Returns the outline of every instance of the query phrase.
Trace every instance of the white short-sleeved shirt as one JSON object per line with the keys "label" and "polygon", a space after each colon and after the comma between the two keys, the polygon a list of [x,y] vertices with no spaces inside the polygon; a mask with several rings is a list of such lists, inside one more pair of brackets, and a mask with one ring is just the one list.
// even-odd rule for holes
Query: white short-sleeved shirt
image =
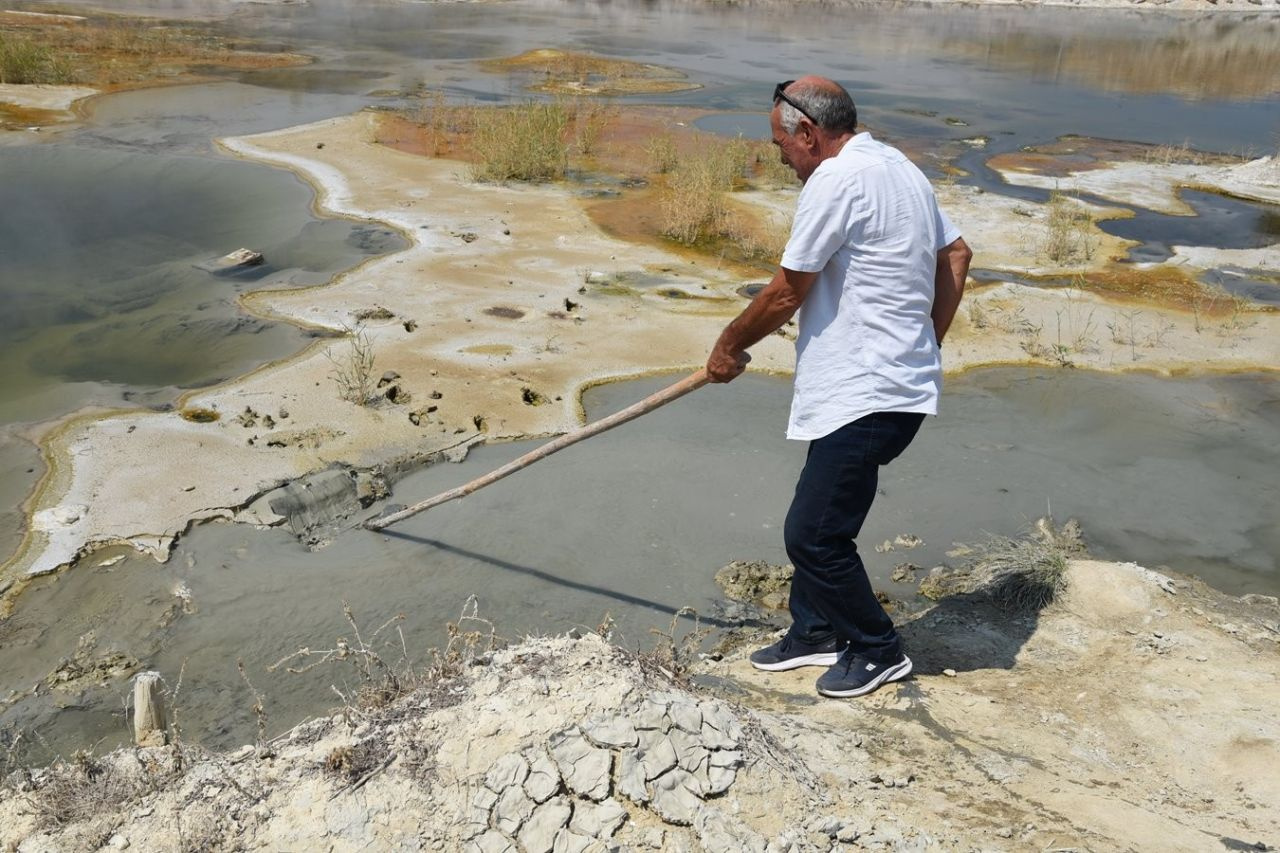
{"label": "white short-sleeved shirt", "polygon": [[787,438],[814,440],[868,414],[887,411],[936,413],[942,378],[941,358],[931,319],[938,251],[961,236],[939,208],[928,180],[902,153],[862,132],[848,140],[838,155],[820,163],[800,192],[792,231],[780,264],[790,270],[820,273],[800,310],[794,390]]}

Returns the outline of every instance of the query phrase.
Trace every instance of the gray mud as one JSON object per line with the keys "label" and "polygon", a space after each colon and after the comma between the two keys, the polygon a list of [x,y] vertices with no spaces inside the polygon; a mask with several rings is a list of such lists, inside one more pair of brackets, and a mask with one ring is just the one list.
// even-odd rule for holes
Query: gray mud
{"label": "gray mud", "polygon": [[[749,376],[729,386],[711,386],[634,422],[561,452],[478,493],[406,520],[383,534],[351,529],[325,549],[310,553],[282,528],[263,530],[221,523],[196,528],[164,566],[134,555],[105,568],[106,552],[61,575],[35,580],[0,633],[2,685],[31,685],[75,653],[80,636],[95,630],[99,656],[116,651],[174,679],[185,664],[181,709],[187,737],[224,747],[253,739],[251,700],[234,664],[242,658],[256,687],[265,694],[272,732],[335,704],[330,685],[351,686],[351,672],[326,667],[306,675],[268,674],[264,668],[299,648],[323,649],[352,634],[340,611],[347,601],[366,635],[398,612],[412,658],[441,643],[471,595],[502,637],[594,627],[609,613],[620,644],[648,648],[680,607],[694,607],[717,628],[715,571],[736,558],[786,563],[780,529],[805,446],[781,438],[790,389],[786,380]],[[877,587],[901,599],[913,588],[887,579],[898,563],[938,566],[954,544],[993,534],[1013,535],[1042,514],[1081,519],[1089,547],[1097,555],[1192,573],[1229,592],[1280,593],[1279,489],[1270,473],[1280,469],[1280,380],[1268,374],[1177,381],[1068,371],[1001,369],[976,372],[950,381],[942,416],[928,421],[914,445],[882,474],[880,497],[858,541]],[[45,739],[65,750],[99,736],[122,737],[119,703],[127,682],[119,677],[100,688],[47,690],[39,698],[21,698],[0,717],[0,725],[40,727]],[[468,481],[529,449],[530,442],[478,448],[464,463],[423,469],[397,484],[391,501],[408,504]],[[594,420],[670,383],[667,377],[595,388],[585,400]],[[903,533],[919,536],[924,545],[881,553],[874,547]],[[399,639],[384,653],[398,660]],[[80,710],[54,715],[55,704]]]}

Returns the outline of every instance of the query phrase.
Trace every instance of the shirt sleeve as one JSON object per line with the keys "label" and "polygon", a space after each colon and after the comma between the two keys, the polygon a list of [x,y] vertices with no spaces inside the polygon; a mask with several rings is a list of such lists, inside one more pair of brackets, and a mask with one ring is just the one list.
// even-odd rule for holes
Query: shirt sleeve
{"label": "shirt sleeve", "polygon": [[852,197],[854,190],[848,183],[819,169],[810,178],[801,191],[789,239],[781,260],[781,267],[800,272],[817,272],[822,270],[830,259],[849,239],[850,218],[855,207]]}
{"label": "shirt sleeve", "polygon": [[935,200],[936,229],[938,236],[938,244],[934,250],[941,250],[962,236],[960,231],[937,205]]}

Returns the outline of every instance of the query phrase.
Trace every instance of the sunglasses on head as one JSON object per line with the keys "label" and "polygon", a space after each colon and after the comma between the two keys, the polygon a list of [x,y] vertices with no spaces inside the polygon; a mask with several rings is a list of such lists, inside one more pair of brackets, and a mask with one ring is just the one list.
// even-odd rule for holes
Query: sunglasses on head
{"label": "sunglasses on head", "polygon": [[788,80],[776,85],[773,95],[773,103],[777,103],[780,100],[788,104],[797,110],[806,118],[808,118],[816,127],[818,123],[806,110],[785,94],[785,89],[795,82],[795,80]]}

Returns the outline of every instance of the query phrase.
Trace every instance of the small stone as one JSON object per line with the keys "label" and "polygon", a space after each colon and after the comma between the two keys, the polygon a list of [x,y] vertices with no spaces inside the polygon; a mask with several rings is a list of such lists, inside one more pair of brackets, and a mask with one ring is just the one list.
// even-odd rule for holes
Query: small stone
{"label": "small stone", "polygon": [[998,837],[1006,839],[1012,838],[1013,834],[1013,829],[1007,826],[997,829],[995,833]]}
{"label": "small stone", "polygon": [[386,370],[381,376],[376,387],[381,388],[391,384],[400,378],[400,374],[394,370]]}
{"label": "small stone", "polygon": [[956,678],[957,674],[956,670],[949,668],[943,670],[943,675],[950,678]]}
{"label": "small stone", "polygon": [[112,849],[119,850],[127,849],[130,845],[128,838],[118,833],[111,836],[106,845]]}
{"label": "small stone", "polygon": [[525,824],[518,837],[519,842],[528,853],[549,853],[553,850],[556,836],[568,822],[572,810],[568,800],[562,797],[557,797],[537,807],[532,816]]}

